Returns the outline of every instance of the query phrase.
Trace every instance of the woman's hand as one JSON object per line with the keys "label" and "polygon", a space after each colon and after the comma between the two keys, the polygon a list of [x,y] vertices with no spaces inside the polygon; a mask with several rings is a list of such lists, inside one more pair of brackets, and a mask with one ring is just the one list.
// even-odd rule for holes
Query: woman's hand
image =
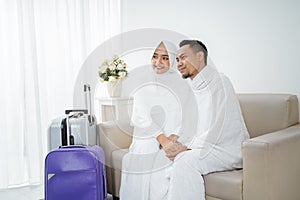
{"label": "woman's hand", "polygon": [[158,136],[157,139],[158,140],[160,144],[159,148],[161,149],[168,145],[171,141],[178,141],[176,140],[180,137],[179,136],[175,134],[171,134],[171,135],[167,137],[163,134],[162,134]]}

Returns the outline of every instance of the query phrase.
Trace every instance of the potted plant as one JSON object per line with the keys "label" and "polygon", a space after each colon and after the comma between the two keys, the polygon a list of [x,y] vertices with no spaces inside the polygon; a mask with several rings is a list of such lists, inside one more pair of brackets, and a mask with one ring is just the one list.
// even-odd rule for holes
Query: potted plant
{"label": "potted plant", "polygon": [[117,56],[114,56],[112,59],[104,61],[99,68],[99,71],[98,71],[101,83],[102,82],[106,82],[107,84],[108,94],[109,92],[110,97],[118,97],[121,95],[122,83],[121,81],[127,77],[128,73],[127,68],[127,64],[121,59]]}

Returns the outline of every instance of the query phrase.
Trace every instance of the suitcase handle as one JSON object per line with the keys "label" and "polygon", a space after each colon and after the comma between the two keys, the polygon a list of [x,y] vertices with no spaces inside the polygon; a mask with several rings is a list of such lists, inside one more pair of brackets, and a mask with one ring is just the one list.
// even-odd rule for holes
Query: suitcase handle
{"label": "suitcase handle", "polygon": [[88,84],[84,84],[84,92],[90,91],[90,85]]}
{"label": "suitcase handle", "polygon": [[60,150],[62,147],[63,149],[76,148],[85,148],[85,146],[81,145],[71,145],[69,146],[59,146]]}
{"label": "suitcase handle", "polygon": [[84,114],[88,114],[88,110],[86,109],[73,109],[75,110],[72,109],[70,110],[65,110],[65,114],[67,115],[73,112],[83,112]]}
{"label": "suitcase handle", "polygon": [[88,113],[88,110],[84,109],[72,109],[70,110],[65,110],[65,114],[67,115],[66,118],[66,126],[67,132],[66,130],[67,140],[67,145],[73,145],[74,143],[74,138],[71,134],[71,128],[69,124],[69,114],[74,112],[78,112],[76,113],[80,112],[86,114]]}
{"label": "suitcase handle", "polygon": [[92,126],[95,121],[95,118],[92,113],[93,113],[92,110],[91,95],[91,88],[89,84],[84,84],[85,101],[85,105],[87,110],[88,110],[88,117],[89,125]]}

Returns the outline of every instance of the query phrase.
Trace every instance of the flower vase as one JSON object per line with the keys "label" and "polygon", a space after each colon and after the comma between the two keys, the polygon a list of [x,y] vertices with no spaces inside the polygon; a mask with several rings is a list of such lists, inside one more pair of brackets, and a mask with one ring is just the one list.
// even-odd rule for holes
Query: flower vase
{"label": "flower vase", "polygon": [[119,97],[121,96],[122,88],[122,81],[120,80],[117,81],[107,82],[107,90],[110,97]]}

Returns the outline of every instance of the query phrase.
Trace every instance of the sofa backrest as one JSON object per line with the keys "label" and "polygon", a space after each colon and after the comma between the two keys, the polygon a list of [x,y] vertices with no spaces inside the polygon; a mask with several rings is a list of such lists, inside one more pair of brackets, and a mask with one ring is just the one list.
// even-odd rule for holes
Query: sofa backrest
{"label": "sofa backrest", "polygon": [[240,104],[242,112],[246,125],[251,138],[275,131],[283,129],[298,123],[299,118],[298,109],[298,100],[296,95],[286,94],[238,94],[238,97]]}

